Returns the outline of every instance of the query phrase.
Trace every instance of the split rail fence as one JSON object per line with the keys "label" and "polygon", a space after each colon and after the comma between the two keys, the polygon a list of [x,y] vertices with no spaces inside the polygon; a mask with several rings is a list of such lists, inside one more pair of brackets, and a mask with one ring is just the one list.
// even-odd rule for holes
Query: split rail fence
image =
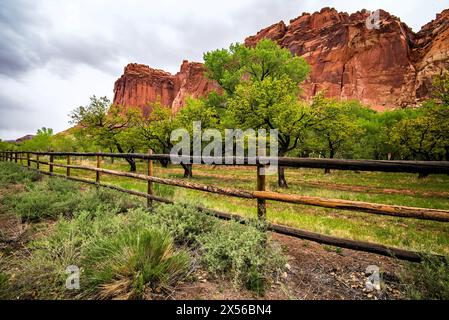
{"label": "split rail fence", "polygon": [[[153,161],[170,161],[170,155],[163,154],[119,153],[92,153],[7,151],[0,153],[0,160],[13,162],[22,164],[43,174],[61,177],[81,182],[113,189],[133,195],[146,198],[150,206],[153,201],[172,203],[172,200],[159,197],[154,195],[153,188],[154,183],[197,190],[226,196],[257,200],[258,219],[266,223],[266,201],[274,201],[314,206],[397,217],[438,221],[444,223],[449,222],[449,210],[422,208],[337,199],[332,199],[296,194],[290,194],[267,191],[265,177],[261,172],[266,163],[270,163],[270,157],[244,158],[233,158],[233,164],[226,163],[222,165],[237,165],[254,166],[256,170],[257,186],[256,190],[246,190],[201,184],[185,180],[156,177],[153,173]],[[449,174],[449,161],[399,161],[365,160],[317,159],[307,158],[278,158],[278,165],[283,167],[298,168],[312,168],[363,171],[396,172],[430,174]],[[275,232],[338,247],[374,253],[411,261],[421,261],[422,253],[366,242],[339,238],[276,224],[267,223],[268,229]],[[140,159],[148,162],[146,174],[119,171],[101,168],[101,161],[103,157],[127,159]],[[147,182],[147,193],[127,189],[101,182],[101,174],[111,175],[135,179]],[[72,164],[71,157],[96,157],[96,167]],[[203,211],[225,219],[237,219],[244,223],[245,219],[236,215],[199,207]],[[95,173],[95,180],[74,177],[71,173],[71,169],[87,170]],[[184,158],[192,163],[210,164],[207,158],[193,157]],[[59,174],[54,172],[54,167],[66,168],[66,174]],[[55,163],[55,157],[65,157],[67,164]],[[42,164],[49,166],[49,171],[43,171],[39,168]],[[37,164],[32,168],[31,163]],[[42,157],[49,157],[47,161]]]}

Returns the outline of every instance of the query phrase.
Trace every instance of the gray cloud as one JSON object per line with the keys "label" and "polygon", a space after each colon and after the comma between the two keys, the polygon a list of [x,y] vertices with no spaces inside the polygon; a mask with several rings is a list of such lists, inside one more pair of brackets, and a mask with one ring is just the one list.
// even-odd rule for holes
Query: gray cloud
{"label": "gray cloud", "polygon": [[405,4],[401,1],[381,0],[375,1],[361,0],[231,0],[220,2],[207,0],[187,1],[168,0],[157,2],[138,0],[130,0],[126,2],[103,0],[0,0],[0,99],[0,138],[14,138],[18,134],[34,133],[41,125],[52,127],[56,131],[65,129],[68,125],[66,116],[73,107],[87,103],[90,95],[108,95],[111,99],[114,81],[119,77],[125,65],[130,62],[143,63],[172,72],[177,72],[183,59],[201,61],[204,52],[218,48],[228,47],[231,42],[243,42],[246,37],[255,33],[262,28],[282,20],[286,22],[304,12],[314,12],[326,6],[335,7],[340,11],[352,12],[365,8],[372,10],[383,8],[398,16],[416,30],[430,20],[448,4],[438,0],[410,0]]}

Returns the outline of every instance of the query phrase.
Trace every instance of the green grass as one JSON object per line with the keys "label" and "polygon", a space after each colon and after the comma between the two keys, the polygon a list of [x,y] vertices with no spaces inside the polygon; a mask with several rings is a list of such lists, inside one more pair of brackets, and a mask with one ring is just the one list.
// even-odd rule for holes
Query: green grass
{"label": "green grass", "polygon": [[449,275],[448,271],[449,259],[447,258],[442,260],[434,257],[424,257],[424,260],[418,264],[408,263],[401,276],[404,285],[407,298],[415,300],[449,300]]}
{"label": "green grass", "polygon": [[[3,211],[20,216],[30,227],[30,239],[19,247],[5,247],[0,250],[0,297],[8,299],[76,299],[80,298],[119,299],[152,298],[154,293],[163,294],[170,291],[200,263],[208,270],[232,281],[237,286],[241,285],[261,295],[276,273],[283,269],[285,259],[261,230],[251,226],[244,227],[235,222],[222,222],[186,203],[173,205],[154,204],[149,212],[142,202],[122,193],[92,187],[55,177],[45,177],[37,182],[26,182],[25,188],[12,194],[3,194],[1,201]],[[66,290],[65,286],[68,275],[66,271],[68,266],[76,266],[81,269],[79,291]],[[229,255],[215,254],[226,247]],[[222,265],[233,267],[216,269],[218,260]],[[27,173],[26,169],[19,167],[18,172]],[[239,241],[235,241],[235,235],[241,235]],[[6,171],[10,169],[5,167],[0,169]],[[166,193],[168,189],[160,189]]]}
{"label": "green grass", "polygon": [[[334,236],[379,243],[400,248],[415,250],[427,253],[449,254],[449,225],[445,223],[375,215],[359,212],[353,212],[269,201],[267,205],[267,218],[272,222]],[[267,176],[268,190],[313,196],[430,208],[449,209],[449,198],[440,196],[428,196],[400,194],[385,194],[336,190],[331,187],[326,187],[326,183],[409,190],[420,192],[449,192],[449,175],[431,175],[425,179],[418,179],[416,174],[342,171],[333,170],[331,174],[324,174],[323,170],[307,169],[287,169],[286,173],[289,189],[278,189],[275,176]],[[213,209],[236,214],[252,218],[256,217],[256,201],[228,197],[192,190],[154,184],[155,194],[159,196],[182,202],[190,202]],[[255,189],[255,168],[246,167],[194,166],[192,181],[229,188]],[[102,175],[102,182],[108,183],[135,190],[146,192],[146,182],[125,178],[106,175]],[[155,176],[183,179],[183,168],[172,166],[164,168],[155,164]],[[125,171],[130,170],[126,162],[118,160],[112,165],[107,158],[102,164],[103,167]],[[94,179],[95,173],[78,170],[72,170],[73,175]],[[146,173],[146,163],[138,162],[138,172]],[[320,182],[322,186],[311,186],[304,182]],[[56,167],[54,171],[64,174],[66,170]],[[83,164],[92,166],[95,164],[84,159]],[[65,160],[59,160],[62,164]]]}
{"label": "green grass", "polygon": [[[72,219],[61,218],[48,234],[29,242],[26,252],[16,252],[8,263],[8,272],[15,274],[13,279],[4,278],[8,286],[7,295],[11,298],[32,299],[106,298],[141,298],[149,289],[162,288],[173,285],[186,274],[190,266],[190,259],[187,251],[175,248],[170,234],[165,230],[152,227],[150,216],[146,210],[140,208],[132,209],[123,214],[110,208],[100,206],[94,211],[82,211],[75,213]],[[80,291],[66,290],[65,285],[67,277],[66,268],[72,265],[77,266],[83,270],[80,276]]]}
{"label": "green grass", "polygon": [[160,229],[146,228],[141,230],[132,230],[126,229],[119,232],[112,237],[106,237],[98,240],[86,250],[86,257],[82,260],[82,264],[85,268],[84,276],[87,280],[83,284],[100,290],[97,296],[102,299],[119,298],[119,299],[142,298],[147,290],[161,290],[176,284],[179,280],[184,278],[190,267],[190,255],[185,251],[178,250],[174,247],[173,240],[168,233]]}

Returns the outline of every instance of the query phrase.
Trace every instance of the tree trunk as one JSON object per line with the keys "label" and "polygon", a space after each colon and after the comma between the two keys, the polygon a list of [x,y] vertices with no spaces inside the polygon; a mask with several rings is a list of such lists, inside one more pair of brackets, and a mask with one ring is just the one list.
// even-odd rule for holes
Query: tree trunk
{"label": "tree trunk", "polygon": [[[329,158],[332,159],[334,158],[334,152],[333,148],[330,148],[330,151]],[[331,173],[331,169],[327,168],[325,168],[324,173],[325,174],[329,174]],[[331,146],[330,142],[329,145]]]}
{"label": "tree trunk", "polygon": [[136,169],[136,163],[134,159],[132,158],[125,158],[125,159],[128,163],[130,166],[130,172],[134,172],[138,171]]}
{"label": "tree trunk", "polygon": [[[134,159],[132,158],[125,158],[125,159],[128,163],[130,166],[130,172],[136,172],[136,163]],[[119,153],[124,153],[124,151],[120,144],[117,143],[116,146]]]}
{"label": "tree trunk", "polygon": [[420,172],[418,176],[418,179],[423,179],[429,176],[429,174],[425,172]]}
{"label": "tree trunk", "polygon": [[181,163],[181,164],[184,169],[184,178],[191,178],[193,177],[192,168],[192,164],[187,164]]}
{"label": "tree trunk", "polygon": [[278,166],[278,183],[279,187],[284,188],[288,188],[288,185],[285,176],[285,167]]}
{"label": "tree trunk", "polygon": [[160,162],[160,163],[163,168],[167,168],[169,163],[169,161],[164,159],[158,161]]}

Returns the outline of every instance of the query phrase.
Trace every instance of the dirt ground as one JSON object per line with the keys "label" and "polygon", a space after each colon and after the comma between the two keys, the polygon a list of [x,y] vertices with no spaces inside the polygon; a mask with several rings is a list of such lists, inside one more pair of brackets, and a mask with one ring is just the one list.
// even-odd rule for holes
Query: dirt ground
{"label": "dirt ground", "polygon": [[[396,260],[378,255],[345,249],[340,250],[309,241],[272,233],[273,239],[281,244],[289,258],[288,265],[289,269],[278,282],[273,284],[263,297],[259,297],[248,291],[233,287],[229,282],[221,279],[209,279],[204,271],[198,270],[197,274],[199,281],[195,283],[181,284],[169,298],[175,299],[268,299],[277,300],[282,299],[319,300],[390,299],[399,299],[403,297],[399,282],[398,275],[401,271],[401,264]],[[375,265],[379,267],[382,280],[381,290],[367,291],[365,283],[368,276],[364,273],[369,265]]]}
{"label": "dirt ground", "polygon": [[[269,299],[274,300],[297,299],[306,299],[310,300],[319,299],[337,300],[344,299],[401,299],[403,295],[398,276],[401,271],[402,266],[400,262],[394,259],[374,254],[326,246],[313,242],[279,234],[271,233],[272,239],[280,244],[288,258],[287,271],[269,288],[264,296],[258,296],[247,290],[233,286],[229,280],[213,278],[204,270],[198,269],[195,274],[197,281],[182,283],[170,293],[153,294],[149,298],[164,299],[196,300],[223,299]],[[52,223],[46,223],[43,228],[22,223],[16,216],[2,211],[0,205],[0,249],[14,250],[23,250],[26,243],[31,239],[35,239],[51,229]],[[371,265],[377,265],[380,269],[382,280],[381,290],[367,291],[365,284],[367,277],[364,270]],[[16,190],[8,190],[9,193]]]}

